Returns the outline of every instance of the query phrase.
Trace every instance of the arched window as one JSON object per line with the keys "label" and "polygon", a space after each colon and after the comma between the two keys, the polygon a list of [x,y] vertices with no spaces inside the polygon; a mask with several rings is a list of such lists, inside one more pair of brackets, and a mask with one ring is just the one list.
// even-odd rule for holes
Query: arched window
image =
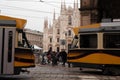
{"label": "arched window", "polygon": [[57,42],[59,42],[59,38],[57,38]]}
{"label": "arched window", "polygon": [[50,38],[50,43],[52,43],[52,38]]}
{"label": "arched window", "polygon": [[68,24],[71,25],[72,25],[72,20],[70,15],[68,18]]}
{"label": "arched window", "polygon": [[61,51],[60,50],[59,46],[58,48],[57,46],[57,52]]}
{"label": "arched window", "polygon": [[68,36],[71,36],[71,30],[68,30]]}
{"label": "arched window", "polygon": [[57,34],[60,34],[60,29],[57,29]]}

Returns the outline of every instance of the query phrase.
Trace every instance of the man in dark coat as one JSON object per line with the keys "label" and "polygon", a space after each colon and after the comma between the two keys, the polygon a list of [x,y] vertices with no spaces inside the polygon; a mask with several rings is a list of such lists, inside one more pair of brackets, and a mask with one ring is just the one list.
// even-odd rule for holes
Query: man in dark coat
{"label": "man in dark coat", "polygon": [[62,50],[59,54],[59,55],[62,59],[63,64],[62,64],[64,67],[67,60],[67,54],[63,48]]}
{"label": "man in dark coat", "polygon": [[57,61],[56,52],[54,50],[51,55],[52,62],[52,66],[53,66],[57,65]]}

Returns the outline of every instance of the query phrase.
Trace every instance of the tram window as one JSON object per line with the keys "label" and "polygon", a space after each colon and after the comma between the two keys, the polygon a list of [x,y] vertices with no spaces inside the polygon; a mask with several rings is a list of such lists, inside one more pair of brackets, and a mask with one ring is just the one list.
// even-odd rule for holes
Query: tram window
{"label": "tram window", "polygon": [[28,47],[23,34],[22,32],[18,32],[18,46],[21,47]]}
{"label": "tram window", "polygon": [[97,34],[88,34],[90,35],[86,34],[88,35],[80,35],[80,48],[97,48]]}
{"label": "tram window", "polygon": [[104,43],[103,44],[104,48],[120,48],[120,33],[105,33],[103,39],[104,39]]}
{"label": "tram window", "polygon": [[18,34],[18,45],[19,47],[23,47],[24,45],[23,44],[22,33],[20,31]]}
{"label": "tram window", "polygon": [[12,60],[12,45],[13,33],[12,31],[9,31],[8,38],[8,62],[11,62]]}

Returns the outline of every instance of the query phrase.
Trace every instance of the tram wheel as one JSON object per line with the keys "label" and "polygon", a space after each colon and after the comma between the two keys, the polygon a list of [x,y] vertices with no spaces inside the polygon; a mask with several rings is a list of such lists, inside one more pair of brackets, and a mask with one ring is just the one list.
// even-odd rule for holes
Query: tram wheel
{"label": "tram wheel", "polygon": [[105,67],[107,68],[102,69],[102,73],[105,75],[107,75],[111,74],[111,72],[109,68],[110,67]]}
{"label": "tram wheel", "polygon": [[80,67],[80,69],[79,67],[80,71],[84,70]]}
{"label": "tram wheel", "polygon": [[119,70],[115,69],[111,69],[111,71],[112,75],[116,76],[120,75],[120,74]]}
{"label": "tram wheel", "polygon": [[21,70],[21,68],[14,68],[14,73],[15,75],[19,75]]}

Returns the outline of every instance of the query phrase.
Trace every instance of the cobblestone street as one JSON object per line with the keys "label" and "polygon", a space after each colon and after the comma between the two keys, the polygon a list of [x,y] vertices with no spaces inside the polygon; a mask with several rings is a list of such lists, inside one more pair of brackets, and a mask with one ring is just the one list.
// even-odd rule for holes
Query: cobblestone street
{"label": "cobblestone street", "polygon": [[30,71],[29,75],[28,73],[22,73],[19,75],[13,75],[15,76],[11,75],[5,76],[1,76],[0,80],[119,80],[120,76],[108,76],[102,75],[100,71],[94,71],[89,69],[89,70],[81,72],[79,69],[80,68],[70,68],[66,67],[68,66],[64,67],[60,64],[57,66],[53,66],[46,64],[48,65],[39,65],[41,64],[37,65],[35,66],[37,67],[28,69]]}

